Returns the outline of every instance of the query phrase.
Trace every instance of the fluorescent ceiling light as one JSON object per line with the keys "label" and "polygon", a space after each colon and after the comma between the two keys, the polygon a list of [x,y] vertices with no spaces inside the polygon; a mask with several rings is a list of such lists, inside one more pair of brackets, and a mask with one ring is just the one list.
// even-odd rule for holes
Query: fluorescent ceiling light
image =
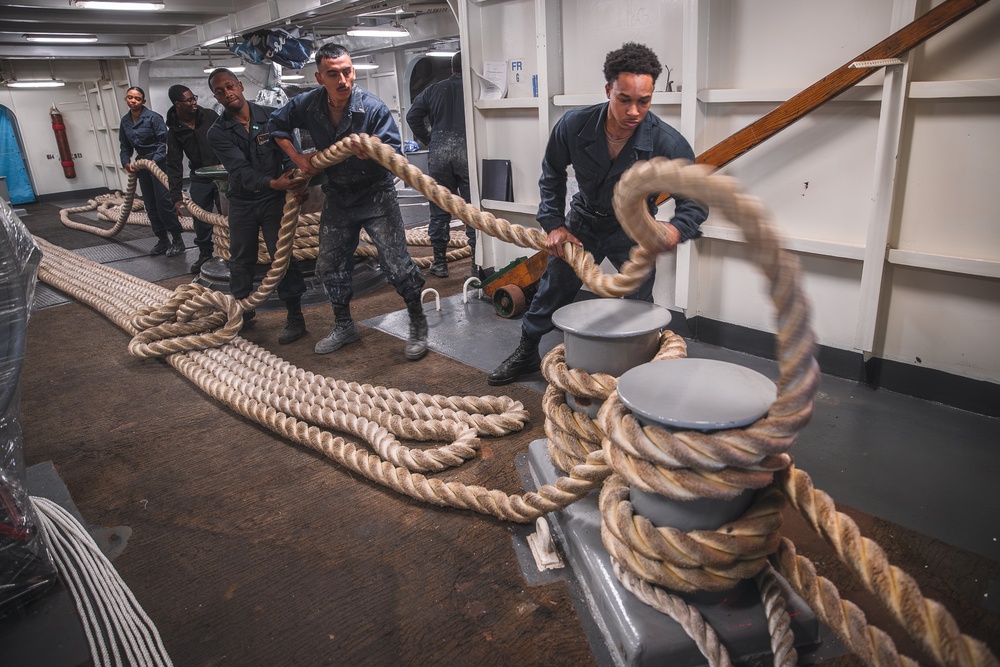
{"label": "fluorescent ceiling light", "polygon": [[305,76],[301,74],[291,74],[289,75],[282,75],[280,80],[287,81],[296,80],[300,80],[305,78]]}
{"label": "fluorescent ceiling light", "polygon": [[164,9],[165,5],[163,2],[148,2],[126,1],[119,2],[112,0],[74,0],[73,4],[77,7],[91,9],[100,9],[135,11],[152,11]]}
{"label": "fluorescent ceiling light", "polygon": [[209,66],[203,69],[203,73],[209,74],[220,68],[225,68],[236,74],[243,73],[245,70],[245,66],[231,66],[220,65],[216,66]]}
{"label": "fluorescent ceiling light", "polygon": [[363,62],[359,63],[354,61],[353,66],[356,70],[373,70],[379,68],[379,64],[375,63]]}
{"label": "fluorescent ceiling light", "polygon": [[349,29],[347,33],[350,36],[387,37],[408,37],[409,33],[405,28],[386,25],[387,26],[356,26]]}
{"label": "fluorescent ceiling light", "polygon": [[66,35],[52,34],[24,34],[23,36],[27,41],[45,43],[87,43],[98,42],[97,35],[64,34]]}
{"label": "fluorescent ceiling light", "polygon": [[51,80],[24,80],[18,81],[14,80],[5,82],[8,87],[25,88],[48,88],[61,87],[65,86],[65,82],[58,80]]}
{"label": "fluorescent ceiling light", "polygon": [[425,54],[428,56],[435,57],[452,57],[458,52],[454,51],[438,50],[429,51]]}

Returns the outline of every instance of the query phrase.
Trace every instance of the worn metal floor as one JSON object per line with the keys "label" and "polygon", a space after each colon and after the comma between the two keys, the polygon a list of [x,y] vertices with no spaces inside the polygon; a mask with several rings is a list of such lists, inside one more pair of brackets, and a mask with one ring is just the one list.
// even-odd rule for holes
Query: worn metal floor
{"label": "worn metal floor", "polygon": [[[980,568],[975,576],[980,577],[983,571],[996,572],[1000,557],[1000,503],[995,502],[994,480],[1000,471],[1000,421],[886,391],[873,391],[846,380],[824,375],[812,423],[805,430],[792,451],[797,465],[811,475],[817,487],[829,493],[837,501],[886,522],[891,533],[893,523],[989,561],[986,570]],[[481,393],[486,388],[484,374],[506,357],[516,344],[519,334],[519,321],[502,319],[496,316],[489,301],[477,299],[474,291],[467,302],[454,291],[454,277],[450,280],[451,290],[441,299],[441,311],[435,310],[433,297],[428,296],[424,301],[430,324],[430,349],[460,364],[454,368],[464,367],[471,370],[461,374],[467,387],[460,384],[452,391],[444,386],[460,380],[453,369],[450,375],[439,376],[432,365],[423,366],[431,373],[426,378],[409,381],[430,383],[426,390],[435,391]],[[128,238],[110,241],[93,237],[89,241],[76,243],[77,251],[148,280],[157,281],[182,280],[196,251],[192,248],[185,256],[168,259],[143,257],[143,244],[152,244],[148,228],[139,228]],[[394,527],[398,533],[412,522],[438,524],[446,521],[457,526],[457,535],[472,537],[472,526],[479,526],[479,520],[469,523],[452,513],[429,510],[430,514],[413,514],[405,500],[401,503],[396,499],[388,498],[372,505],[397,512],[402,505],[404,512],[390,521],[386,514],[387,526],[376,530],[380,540],[388,539]],[[95,457],[101,457],[98,441],[89,442],[89,430],[97,429],[94,434],[106,433],[110,440],[120,439],[135,427],[124,414],[126,406],[116,406],[107,431],[95,424],[79,427],[71,434],[85,450],[76,455],[62,443],[49,448],[54,455],[62,451],[82,464]],[[388,299],[381,297],[379,309],[367,309],[360,298],[357,316],[363,328],[406,339],[408,322],[400,301],[390,294]],[[126,481],[139,474],[138,468],[128,468],[111,463],[112,457],[107,465],[114,465],[108,480],[98,483],[91,472],[81,473],[75,480],[71,471],[68,485],[75,494],[86,494],[81,505],[93,512],[100,503],[111,503],[117,490],[101,488],[124,474]],[[327,373],[340,370],[341,359],[334,357],[317,358],[310,353],[312,343],[325,333],[322,329],[333,318],[315,306],[307,311],[311,340],[304,341],[307,351],[282,349],[282,356],[307,368]],[[690,339],[689,356],[721,359],[748,366],[773,378],[778,375],[774,362],[706,345]],[[284,473],[303,474],[303,491],[326,487],[325,477],[317,477],[311,457],[293,453],[273,471],[264,470],[267,482],[274,484],[283,479],[278,472],[283,464],[287,469]],[[981,599],[972,594],[962,599],[960,604],[986,608],[993,614],[1000,614],[1000,585],[988,575],[983,581],[961,582],[962,591],[980,591]],[[243,543],[239,534],[220,524],[216,528],[213,520],[196,516],[191,519],[201,521],[216,535],[215,539],[229,540],[235,549],[258,548],[257,542]],[[178,651],[179,655],[198,656],[192,664],[215,664],[217,659],[225,660],[206,645],[199,637],[186,652]],[[147,530],[184,527],[168,525],[171,519],[156,517],[162,523],[144,526],[138,515],[129,515],[128,504],[114,503],[109,512],[117,509],[124,514],[120,520]],[[545,385],[540,375],[536,375],[510,389],[509,393],[517,396],[543,392]],[[62,302],[58,293],[42,285],[36,292],[35,308],[45,308]],[[372,367],[372,372],[389,374],[382,378],[351,378],[396,385],[392,379],[397,373],[389,360]],[[265,319],[251,335],[259,339],[266,334],[260,327],[272,326],[260,343],[274,349],[278,346],[267,343],[277,331],[278,318]],[[278,487],[266,485],[244,493],[221,490],[224,498],[233,495],[260,495],[259,502],[279,493]],[[137,545],[136,561],[131,566],[134,577],[137,568],[153,566],[159,557]],[[321,534],[331,525],[305,519],[315,534],[302,539],[316,541],[318,550],[326,549],[318,544],[330,544]],[[154,608],[159,608],[160,618],[172,613],[169,600],[157,598]],[[560,342],[561,336],[557,330],[543,340],[543,352]],[[351,529],[357,538],[377,529],[362,522]],[[205,480],[206,486],[198,487],[196,492],[207,494],[212,484],[222,484],[221,469],[214,481]],[[191,621],[174,629],[178,636],[198,631]],[[115,357],[114,363],[122,366],[121,370],[130,372],[135,363]],[[338,645],[334,655],[343,659],[357,654]],[[406,371],[402,376],[411,378],[413,367],[404,361],[398,368]],[[171,395],[164,393],[143,400],[156,401],[171,401]],[[41,417],[27,422],[37,431],[43,431]],[[25,404],[39,411],[42,403],[29,397]],[[260,652],[263,645],[251,640],[245,648]],[[33,207],[29,207],[29,215],[23,219],[31,231]],[[52,437],[59,431],[46,425],[43,434]],[[214,584],[206,582],[206,608],[212,601],[208,592]],[[467,605],[461,611],[471,620],[475,611]],[[471,664],[471,652],[454,664]],[[231,586],[222,605],[235,604],[231,600]],[[150,492],[126,489],[127,496]],[[155,442],[155,434],[146,440],[140,439],[134,442]],[[429,276],[428,287],[440,286]],[[154,367],[146,363],[143,372],[148,374]],[[950,573],[951,578],[962,577],[962,571]],[[433,660],[436,654],[428,653],[420,657]],[[220,636],[213,631],[206,631],[205,637]],[[988,620],[987,627],[998,627],[997,622]],[[201,438],[211,438],[211,433],[198,433]],[[66,412],[75,411],[76,406],[66,405]],[[546,593],[540,603],[547,610]],[[447,540],[455,539],[456,533],[447,533]],[[341,573],[351,563],[338,565]],[[139,466],[142,459],[136,458],[131,466]],[[355,577],[367,577],[357,568]],[[186,233],[185,238],[191,248],[191,235]],[[497,553],[497,545],[492,545],[487,550]],[[462,656],[462,652],[437,655]],[[361,344],[371,346],[372,342],[366,338]],[[128,449],[118,456],[132,456]],[[955,557],[955,564],[968,561]],[[161,539],[169,540],[169,529]],[[980,634],[982,640],[996,639]],[[72,201],[60,206],[76,206]],[[944,553],[959,554],[945,548]],[[35,349],[44,349],[36,341]],[[82,321],[77,314],[72,321]],[[363,586],[360,582],[347,588]],[[237,649],[227,644],[229,652]],[[316,654],[299,653],[299,657]],[[248,425],[238,424],[241,431]],[[335,473],[334,480],[344,477]],[[52,322],[62,318],[48,317]],[[134,251],[127,251],[129,246],[135,246]],[[37,337],[41,333],[36,330],[32,335]],[[59,401],[58,393],[51,400]],[[437,558],[446,558],[443,551]],[[52,371],[54,377],[58,377],[58,371]],[[278,521],[271,515],[268,521]],[[336,633],[331,631],[331,643]],[[337,634],[338,643],[344,637]],[[250,653],[241,653],[244,659]],[[399,352],[393,349],[388,354]]]}
{"label": "worn metal floor", "polygon": [[[797,466],[812,475],[815,485],[843,503],[995,561],[1000,561],[1000,503],[996,499],[996,486],[1000,468],[1000,420],[882,390],[872,390],[850,381],[824,374],[813,419],[792,450]],[[488,373],[514,349],[520,334],[520,321],[497,318],[489,301],[474,299],[471,292],[468,304],[458,295],[442,300],[441,311],[430,314],[430,347],[443,354]],[[776,380],[778,373],[776,362],[688,340],[688,355],[694,357],[718,359],[752,368]],[[406,335],[407,320],[405,310],[375,318],[365,323],[402,338]],[[543,338],[542,352],[562,341],[558,329]],[[542,392],[546,386],[540,374],[533,374],[524,384]]]}

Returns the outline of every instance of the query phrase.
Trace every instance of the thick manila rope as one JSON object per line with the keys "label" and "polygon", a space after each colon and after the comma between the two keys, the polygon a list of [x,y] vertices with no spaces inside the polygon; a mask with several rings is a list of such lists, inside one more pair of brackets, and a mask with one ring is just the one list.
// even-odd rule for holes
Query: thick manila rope
{"label": "thick manila rope", "polygon": [[[529,229],[479,210],[437,183],[376,137],[356,133],[319,152],[312,154],[311,161],[313,166],[321,169],[337,164],[354,155],[351,144],[360,145],[366,154],[436,205],[474,228],[499,239],[526,248],[545,250],[546,234],[540,230]],[[618,273],[613,275],[604,274],[591,255],[574,244],[566,243],[564,247],[566,260],[588,288],[600,296],[619,297],[632,293],[640,286],[654,266],[656,253],[639,246],[633,249],[629,259]]]}
{"label": "thick manila rope", "polygon": [[855,655],[868,665],[877,666],[898,665],[904,667],[918,667],[919,663],[908,657],[899,654],[892,639],[880,628],[868,624],[864,613],[852,602],[842,599],[835,585],[827,579],[816,574],[813,564],[807,559],[797,555],[794,544],[786,538],[781,538],[778,549],[773,558],[777,569],[820,618]]}
{"label": "thick manila rope", "polygon": [[[231,343],[205,351],[195,350],[170,354],[164,358],[198,387],[243,416],[292,441],[322,453],[350,471],[414,499],[441,506],[465,509],[507,520],[528,523],[549,512],[565,508],[591,491],[606,474],[602,451],[552,484],[520,495],[508,495],[502,491],[426,477],[369,452],[324,429],[305,420],[306,416],[324,420],[363,438],[372,438],[373,446],[388,451],[394,448],[379,441],[385,436],[378,428],[402,424],[419,437],[423,421],[438,417],[468,423],[481,435],[499,435],[519,428],[527,418],[522,405],[506,397],[456,397],[434,396],[333,380],[297,368],[238,336]],[[170,291],[35,238],[43,252],[38,278],[99,311],[129,333],[137,333],[132,323],[133,313],[142,308],[156,307],[169,297]],[[347,405],[360,405],[355,414],[337,415],[340,405],[330,405],[329,397],[334,389],[345,392]],[[396,415],[378,415],[379,423],[373,426],[365,415],[397,402],[409,404]],[[444,459],[459,457],[471,442],[466,438],[452,449],[442,448]],[[433,424],[426,427],[424,435],[457,432],[454,426]],[[390,455],[405,464],[412,457],[402,450]],[[286,387],[282,392],[273,392],[271,380]],[[310,402],[316,395],[324,400]]]}
{"label": "thick manila rope", "polygon": [[[771,282],[771,298],[778,310],[778,355],[781,372],[777,397],[767,416],[747,428],[711,434],[644,427],[625,409],[615,391],[606,399],[597,419],[607,436],[603,444],[606,463],[616,471],[603,485],[599,503],[602,520],[602,540],[616,565],[619,581],[635,592],[638,582],[679,591],[726,590],[745,578],[759,578],[777,663],[794,664],[795,656],[784,606],[761,576],[779,538],[783,497],[774,489],[759,490],[745,515],[716,531],[684,531],[658,526],[635,514],[629,498],[630,485],[675,499],[732,498],[747,489],[762,489],[772,482],[773,472],[791,464],[786,452],[809,419],[819,376],[807,302],[799,287],[800,269],[796,258],[780,251],[776,232],[766,223],[762,203],[740,192],[736,180],[712,175],[712,170],[678,161],[659,159],[637,164],[624,175],[615,189],[615,208],[624,228],[640,245],[657,253],[671,248],[664,226],[654,221],[645,204],[645,194],[667,190],[702,201],[741,227],[752,246],[764,246],[754,256]],[[698,644],[700,628],[685,618],[681,625]],[[712,665],[724,662],[704,651]]]}
{"label": "thick manila rope", "polygon": [[906,572],[890,563],[884,551],[878,543],[861,535],[856,523],[849,516],[837,511],[833,498],[814,487],[808,474],[792,466],[777,475],[776,482],[794,506],[819,535],[831,545],[838,556],[885,606],[914,639],[920,642],[939,664],[950,667],[999,666],[1000,662],[983,642],[963,634],[951,614],[937,601],[924,597],[916,581]]}
{"label": "thick manila rope", "polygon": [[[754,257],[770,280],[772,300],[778,311],[779,393],[767,416],[744,430],[707,434],[691,432],[672,433],[653,427],[641,428],[620,411],[615,394],[606,401],[598,418],[608,435],[605,441],[606,460],[616,472],[627,475],[627,483],[680,499],[704,495],[725,498],[740,492],[744,481],[730,475],[739,467],[753,476],[770,475],[809,418],[818,375],[813,352],[815,344],[808,317],[808,306],[799,288],[798,263],[780,248],[775,231],[764,220],[763,204],[740,192],[734,179],[711,175],[711,168],[655,159],[625,173],[616,190],[616,210],[631,236],[648,247],[666,247],[662,227],[656,225],[643,206],[636,206],[635,190],[648,193],[657,188],[682,194],[706,203],[743,229]],[[839,555],[891,609],[911,635],[925,644],[941,665],[998,665],[997,660],[981,642],[960,634],[953,619],[939,604],[923,599],[912,580],[900,570],[889,568],[878,545],[861,537],[849,519],[834,512],[832,500],[812,488],[805,474],[783,466],[776,483],[836,549]],[[811,564],[795,555],[792,543],[782,538],[776,557],[781,571],[821,617],[869,664],[913,664],[909,659],[898,655],[891,640],[882,631],[868,625],[858,607],[841,599],[830,581],[816,577]],[[620,547],[623,565],[654,577],[665,577],[656,562],[666,549],[649,549],[655,542],[645,519],[632,516],[630,502],[613,496],[615,475],[603,485],[609,500],[602,499],[602,536],[608,532],[609,553]],[[628,528],[642,535],[625,546]]]}
{"label": "thick manila rope", "polygon": [[73,230],[85,231],[106,238],[110,238],[118,234],[128,221],[130,214],[141,200],[136,201],[137,174],[133,172],[128,175],[126,192],[120,210],[118,218],[110,229],[102,229],[89,224],[76,222],[69,218],[70,214],[98,209],[111,195],[104,195],[89,201],[88,205],[60,210],[60,219],[63,225]]}
{"label": "thick manila rope", "polygon": [[[566,393],[574,396],[578,404],[590,401],[604,401],[617,387],[617,378],[604,373],[589,373],[581,369],[571,369],[565,363],[565,346],[561,344],[554,348],[543,358],[541,370],[549,385],[543,398],[544,427],[548,440],[548,451],[554,465],[565,473],[574,466],[583,464],[592,452],[601,451],[604,434],[596,420],[570,407],[566,399]],[[660,335],[657,351],[651,361],[674,358],[686,357],[686,344],[682,337],[670,331],[663,331]]]}
{"label": "thick manila rope", "polygon": [[[149,216],[142,212],[143,201],[136,197],[136,175],[130,173],[126,197],[120,193],[101,195],[84,206],[60,210],[60,219],[65,226],[108,238],[117,235],[126,223],[150,226]],[[315,260],[318,256],[320,211],[299,215],[299,224],[295,231],[293,255],[299,261]],[[224,259],[229,259],[229,230],[227,217],[215,212],[206,211],[185,195],[182,203],[193,217],[210,224],[215,228],[213,236],[216,254]],[[445,258],[450,262],[457,261],[471,255],[471,248],[464,236],[464,232],[452,232],[448,244],[449,250]],[[99,218],[115,223],[111,229],[102,229],[86,223],[78,223],[70,219],[68,215],[97,209]],[[430,246],[431,242],[426,229],[406,230],[406,244],[412,246]],[[137,168],[149,170],[165,187],[169,187],[167,176],[154,162],[140,159],[135,162]],[[361,241],[370,245],[359,246],[355,254],[360,257],[376,258],[378,253],[367,233],[362,229]],[[270,264],[271,257],[261,237],[258,249],[258,264]],[[412,259],[419,268],[428,268],[433,262],[433,257],[419,257]],[[180,215],[179,220],[185,231],[193,231],[193,219]],[[128,194],[133,201],[131,213],[125,214]]]}
{"label": "thick manila rope", "polygon": [[[116,223],[120,216],[122,210],[120,201],[107,201],[96,206],[97,215],[101,219]],[[134,208],[132,212],[127,216],[127,224],[150,227],[152,226],[147,210],[144,208]],[[188,216],[178,215],[178,221],[183,231],[190,232],[194,230],[193,223],[193,218]],[[137,198],[137,201],[142,201]]]}
{"label": "thick manila rope", "polygon": [[600,496],[599,507],[602,518],[602,541],[610,554],[638,577],[651,583],[680,592],[715,591],[728,590],[743,580],[752,578],[767,566],[767,557],[777,548],[784,497],[775,489],[767,489],[757,493],[751,506],[741,517],[715,530],[698,530],[686,532],[668,526],[658,527],[641,515],[635,514],[629,498],[630,487],[624,477],[614,473],[604,483]]}

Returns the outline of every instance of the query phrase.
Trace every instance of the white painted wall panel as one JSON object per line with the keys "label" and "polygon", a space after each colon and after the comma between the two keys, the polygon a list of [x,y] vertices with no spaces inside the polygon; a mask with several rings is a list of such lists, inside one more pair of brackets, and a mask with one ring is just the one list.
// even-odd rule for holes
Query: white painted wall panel
{"label": "white painted wall panel", "polygon": [[996,280],[987,280],[934,271],[896,267],[893,272],[883,346],[875,350],[878,356],[903,363],[928,367],[971,378],[996,382],[1000,379],[1000,355],[997,342],[1000,338],[1000,283]]}
{"label": "white painted wall panel", "polygon": [[699,307],[697,313],[688,312],[689,317],[696,315],[766,331],[775,331],[773,310],[766,293],[766,279],[751,261],[744,245],[706,239],[697,241],[700,257],[698,274],[694,286]]}
{"label": "white painted wall panel", "polygon": [[[682,59],[683,0],[633,0],[627,3],[608,2],[604,0],[578,0],[563,3],[564,58],[563,62],[566,94],[604,93],[603,63],[607,53],[630,41],[642,43],[654,50],[664,67],[671,69],[675,85],[684,83],[680,79]],[[665,90],[667,78],[666,68],[655,85],[657,91]]]}
{"label": "white painted wall panel", "polygon": [[898,245],[900,249],[937,253],[951,256],[1000,261],[1000,159],[1000,98],[980,98],[967,100],[920,100],[912,103],[912,135],[905,167],[907,186],[900,206]]}
{"label": "white painted wall panel", "polygon": [[[870,215],[874,152],[879,110],[873,104],[834,104],[817,111],[731,163],[724,172],[740,179],[748,192],[762,199],[783,228],[796,237],[818,240],[863,244]],[[713,105],[707,131],[721,140],[752,122],[764,112],[759,105]]]}
{"label": "white painted wall panel", "polygon": [[[709,239],[697,240],[700,258],[697,284],[699,309],[697,315],[773,333],[776,329],[775,310],[767,291],[769,287],[762,273],[752,261],[746,245]],[[803,288],[812,306],[814,328],[821,344],[841,349],[851,349],[857,321],[857,307],[859,296],[860,264],[852,261],[797,253],[802,266]]]}
{"label": "white painted wall panel", "polygon": [[[913,81],[944,81],[958,79],[979,79],[1000,78],[1000,59],[995,48],[987,48],[991,44],[995,45],[1000,34],[1000,3],[988,2],[913,51],[912,57]],[[936,1],[935,6],[942,2]]]}
{"label": "white painted wall panel", "polygon": [[717,0],[711,4],[708,85],[712,88],[765,88],[790,86],[804,88],[888,36],[892,3],[888,0],[842,0],[835,2],[823,0],[755,0],[751,2],[733,2],[729,0]]}

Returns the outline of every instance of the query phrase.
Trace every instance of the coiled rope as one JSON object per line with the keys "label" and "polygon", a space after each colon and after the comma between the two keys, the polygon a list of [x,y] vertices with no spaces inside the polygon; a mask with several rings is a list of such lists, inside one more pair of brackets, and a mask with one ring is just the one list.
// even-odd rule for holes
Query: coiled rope
{"label": "coiled rope", "polygon": [[[615,393],[606,400],[597,418],[606,435],[604,443],[605,460],[614,471],[601,490],[602,539],[611,556],[620,580],[627,589],[649,598],[645,586],[666,586],[674,590],[720,590],[748,577],[755,577],[765,599],[776,662],[795,664],[786,623],[776,613],[778,592],[768,582],[767,554],[817,612],[867,664],[909,664],[885,633],[869,625],[858,607],[842,602],[830,582],[816,579],[811,564],[795,555],[793,544],[778,535],[783,494],[801,511],[914,637],[920,639],[941,665],[998,665],[997,660],[983,643],[959,633],[953,619],[940,604],[924,598],[909,577],[888,565],[880,548],[863,540],[847,517],[833,515],[832,501],[813,489],[792,466],[787,452],[810,417],[819,376],[808,303],[800,288],[800,263],[783,249],[760,201],[742,192],[735,179],[712,174],[711,168],[655,158],[625,172],[615,191],[615,210],[630,236],[645,247],[663,250],[670,245],[642,202],[643,196],[660,189],[702,201],[740,227],[749,243],[751,256],[768,278],[771,299],[777,311],[778,394],[767,415],[746,428],[707,433],[668,430],[652,426],[642,427],[624,408]],[[714,531],[682,532],[654,525],[635,513],[627,495],[630,486],[680,501],[700,497],[728,499],[748,489],[758,489],[750,509],[741,518]],[[720,657],[706,653],[712,663]],[[769,487],[777,471],[779,480]]]}
{"label": "coiled rope", "polygon": [[[222,346],[204,350],[186,350],[169,353],[164,359],[207,393],[244,416],[293,441],[321,452],[346,468],[405,495],[437,505],[466,509],[508,520],[527,522],[575,502],[598,484],[605,466],[593,464],[577,466],[571,475],[535,492],[510,496],[500,491],[430,478],[409,469],[435,471],[469,458],[478,446],[478,435],[499,436],[521,429],[528,416],[522,404],[507,397],[453,397],[415,393],[336,380],[300,369],[238,336]],[[159,307],[172,295],[169,290],[84,258],[36,238],[44,254],[38,273],[41,280],[98,310],[130,334],[137,334],[135,311]],[[398,436],[425,441],[454,435],[454,442],[436,450],[412,450],[397,442]],[[364,439],[377,452],[373,455],[325,429],[332,428]]]}
{"label": "coiled rope", "polygon": [[[125,196],[119,192],[100,195],[88,201],[86,205],[60,210],[60,219],[66,227],[108,238],[116,235],[128,224],[151,226],[142,201],[136,197],[136,174],[129,174]],[[320,211],[301,214],[294,234],[293,255],[297,261],[315,260],[318,256]],[[221,214],[205,210],[185,195],[183,201],[184,205],[194,218],[213,225],[214,254],[224,259],[230,259],[230,240],[228,218]],[[452,231],[449,235],[447,261],[457,261],[471,255],[471,249],[463,231]],[[72,220],[69,215],[96,210],[100,219],[113,222],[112,228],[106,229]],[[405,230],[407,246],[432,246],[427,229],[418,228]],[[361,231],[361,243],[354,253],[358,257],[377,258],[378,252],[366,231]],[[153,162],[145,159],[134,162],[137,168],[149,170],[165,187],[169,187],[168,176]],[[269,264],[272,260],[262,236],[258,243],[258,264]],[[419,268],[427,268],[433,261],[433,257],[418,257],[412,259]],[[193,231],[193,219],[185,216],[178,217],[184,231]]]}
{"label": "coiled rope", "polygon": [[[623,411],[615,393],[610,391],[597,418],[604,435],[601,449],[583,453],[589,446],[573,442],[578,450],[562,458],[570,473],[536,492],[517,495],[427,477],[413,470],[435,470],[468,457],[476,439],[452,421],[467,423],[460,409],[429,425],[387,415],[375,404],[343,413],[331,390],[340,382],[305,372],[240,339],[212,351],[171,351],[165,359],[203,389],[243,415],[292,440],[321,452],[353,471],[408,496],[434,504],[472,510],[523,523],[570,504],[604,482],[601,497],[602,535],[620,581],[627,589],[673,617],[686,616],[688,630],[712,664],[730,664],[713,631],[695,614],[671,602],[672,594],[662,589],[721,588],[741,578],[756,577],[764,598],[778,664],[794,664],[795,657],[781,613],[780,594],[769,582],[766,556],[777,548],[774,561],[822,618],[869,664],[911,664],[879,629],[868,626],[860,610],[841,600],[828,580],[817,579],[810,563],[797,556],[791,543],[777,535],[781,497],[770,485],[776,472],[790,468],[789,449],[810,417],[819,375],[807,301],[801,291],[798,260],[780,249],[776,232],[767,222],[762,203],[741,192],[736,180],[711,174],[711,168],[656,158],[629,169],[616,187],[615,207],[624,228],[640,244],[617,276],[604,276],[587,253],[567,243],[566,258],[586,284],[602,297],[632,293],[652,267],[656,254],[671,247],[662,227],[650,216],[644,202],[648,193],[670,191],[707,203],[743,229],[753,256],[769,280],[771,300],[777,308],[778,396],[765,417],[748,427],[709,434],[642,427]],[[440,206],[476,229],[523,247],[544,248],[544,235],[481,212],[436,184],[376,139],[355,135],[313,156],[313,165],[324,168],[354,155],[349,143],[361,144],[367,154]],[[625,495],[629,485],[677,499],[700,497],[731,498],[747,489],[759,489],[749,514],[718,530],[683,534],[636,517]],[[998,665],[995,657],[980,641],[947,631],[955,623],[944,609],[906,587],[908,606],[894,611],[909,628],[925,629],[933,655],[943,664]],[[110,319],[136,334],[134,320],[147,317],[157,321],[166,290],[146,283],[145,299],[113,296],[114,290],[80,277],[63,288],[49,265],[60,251],[49,244],[39,273],[45,281],[88,303],[108,306]],[[455,441],[437,453],[419,457],[385,434],[406,424],[418,432],[449,433]],[[284,211],[275,264],[281,267],[282,244],[289,249],[299,207],[290,196]],[[177,309],[187,320],[215,320],[206,301]],[[325,429],[325,425],[363,438],[378,452],[371,455]],[[873,563],[863,572],[873,582],[900,576]],[[455,398],[417,395],[415,413]],[[349,385],[377,403],[394,390]],[[607,378],[577,378],[581,384],[592,382],[596,398],[612,386]],[[580,443],[597,435],[585,425],[581,425]],[[134,286],[143,282],[122,274],[117,279]],[[934,610],[918,619],[911,608]],[[888,588],[872,583],[873,590],[882,597]],[[545,363],[550,370],[559,364],[555,357]],[[138,318],[131,314],[140,308],[150,309]],[[292,386],[274,391],[277,383]]]}

